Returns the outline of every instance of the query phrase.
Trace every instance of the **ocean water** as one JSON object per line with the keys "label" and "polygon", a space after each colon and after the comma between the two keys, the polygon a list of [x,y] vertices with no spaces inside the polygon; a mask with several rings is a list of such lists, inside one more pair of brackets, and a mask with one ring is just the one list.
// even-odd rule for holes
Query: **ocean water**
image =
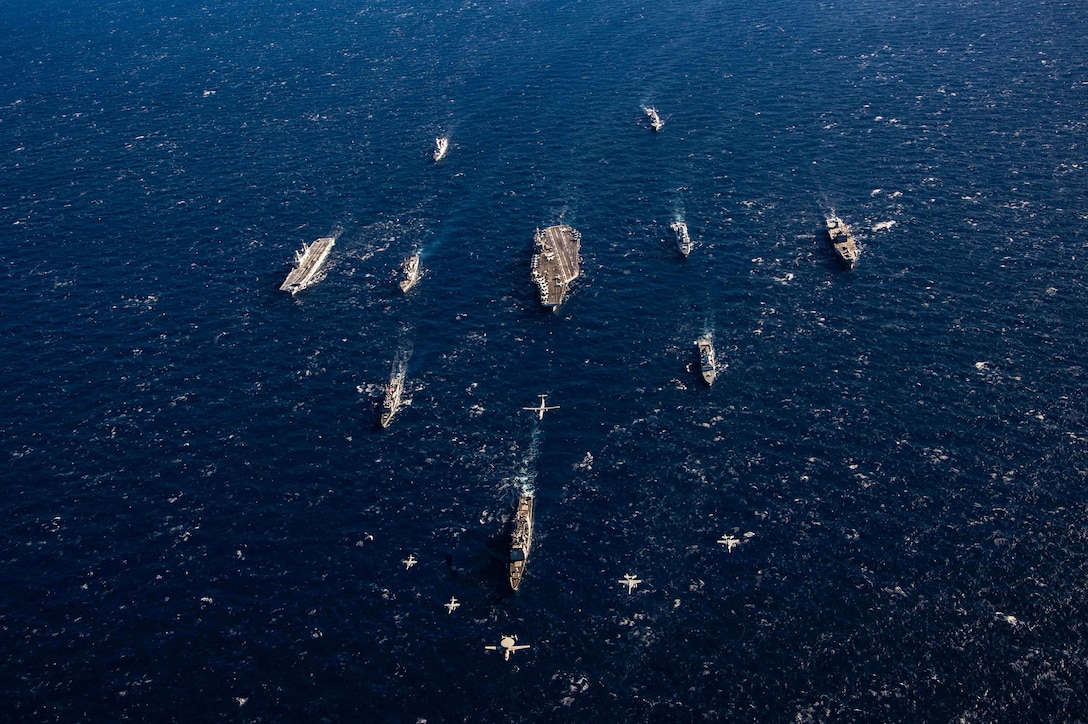
{"label": "ocean water", "polygon": [[[0,10],[0,228],[1,484],[0,710],[7,721],[1072,721],[1088,719],[1088,404],[1084,398],[1088,232],[1088,7],[1068,0],[861,0],[798,2],[540,0],[211,3],[49,0]],[[541,310],[528,277],[534,229],[559,222],[581,230],[584,273],[557,314]],[[522,488],[537,493],[536,537],[523,587],[513,595],[505,584],[506,525]],[[277,290],[296,248],[328,233],[339,237],[321,281],[293,298]],[[852,272],[835,261],[822,225],[832,210],[851,224],[863,251]],[[382,389],[396,365],[406,369],[408,403],[387,431],[377,429]],[[723,368],[711,389],[699,381],[693,339],[712,332]],[[418,248],[425,276],[407,296],[395,286],[398,265]],[[697,247],[680,259],[668,223],[684,218]],[[485,649],[510,633],[531,646],[509,658]],[[561,408],[540,419],[521,410],[544,393]],[[450,155],[437,165],[429,157],[437,134],[451,137]],[[653,134],[642,107],[659,108],[666,127]],[[617,581],[628,572],[644,580],[631,594]],[[743,541],[731,552],[715,542],[725,534]]]}

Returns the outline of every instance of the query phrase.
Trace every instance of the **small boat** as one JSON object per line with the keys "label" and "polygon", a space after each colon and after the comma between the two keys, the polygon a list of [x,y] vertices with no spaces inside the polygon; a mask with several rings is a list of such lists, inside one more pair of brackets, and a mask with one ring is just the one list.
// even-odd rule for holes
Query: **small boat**
{"label": "small boat", "polygon": [[693,247],[688,231],[686,223],[682,222],[675,222],[670,225],[672,229],[676,234],[678,247],[681,254],[685,257],[689,255]]}
{"label": "small boat", "polygon": [[522,580],[532,541],[534,499],[531,493],[524,493],[520,496],[514,519],[514,524],[511,545],[509,568],[509,580],[511,589],[516,591]]}
{"label": "small boat", "polygon": [[437,137],[435,143],[435,148],[433,154],[434,161],[438,162],[444,158],[447,153],[449,145],[449,141],[448,137]]}
{"label": "small boat", "polygon": [[708,386],[712,385],[715,379],[717,370],[715,352],[710,334],[701,337],[694,342],[698,350],[700,361],[700,370],[703,378]]}
{"label": "small boat", "polygon": [[404,379],[404,371],[394,372],[386,391],[385,397],[383,401],[383,410],[379,421],[382,428],[387,428],[390,424],[394,416],[400,408],[402,399]]}
{"label": "small boat", "polygon": [[401,291],[407,293],[416,283],[421,276],[420,265],[420,254],[416,253],[405,260],[402,270],[403,277],[399,284]]}
{"label": "small boat", "polygon": [[829,237],[833,247],[840,259],[851,269],[856,265],[859,254],[858,247],[847,226],[838,216],[831,214],[826,220]]}
{"label": "small boat", "polygon": [[657,110],[653,107],[649,107],[644,109],[650,120],[650,125],[655,132],[659,131],[664,127],[664,122],[660,117]]}

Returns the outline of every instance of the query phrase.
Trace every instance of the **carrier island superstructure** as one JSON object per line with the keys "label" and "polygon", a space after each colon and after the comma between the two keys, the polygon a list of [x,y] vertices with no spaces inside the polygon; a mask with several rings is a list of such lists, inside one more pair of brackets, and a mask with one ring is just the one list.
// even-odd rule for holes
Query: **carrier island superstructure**
{"label": "carrier island superstructure", "polygon": [[293,295],[313,284],[317,275],[321,269],[336,241],[335,237],[320,237],[310,244],[303,244],[302,250],[295,253],[295,267],[289,274],[281,286],[280,290],[289,292]]}
{"label": "carrier island superstructure", "polygon": [[532,258],[531,277],[538,288],[542,305],[554,311],[564,300],[569,289],[569,283],[580,275],[580,232],[567,225],[554,225],[541,230],[537,229],[535,236],[535,252]]}

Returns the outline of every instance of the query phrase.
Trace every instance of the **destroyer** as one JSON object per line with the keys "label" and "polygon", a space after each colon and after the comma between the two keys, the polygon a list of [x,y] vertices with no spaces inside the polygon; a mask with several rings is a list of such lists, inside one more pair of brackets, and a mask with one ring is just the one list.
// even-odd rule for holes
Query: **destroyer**
{"label": "destroyer", "polygon": [[567,225],[554,225],[535,232],[535,252],[532,258],[531,279],[538,287],[542,305],[554,311],[563,301],[569,289],[569,283],[580,275],[580,232]]}
{"label": "destroyer", "polygon": [[509,572],[509,581],[512,590],[516,591],[521,583],[530,550],[532,539],[534,501],[532,494],[524,493],[520,497],[517,509],[515,513],[510,555]]}
{"label": "destroyer", "polygon": [[653,107],[649,107],[644,109],[650,120],[650,124],[653,130],[656,132],[660,131],[664,126],[664,122],[660,117],[657,110]]}
{"label": "destroyer", "polygon": [[314,283],[315,278],[326,260],[335,242],[335,237],[321,237],[308,245],[304,243],[302,250],[295,252],[295,267],[289,274],[281,286],[280,290],[289,292],[293,295]]}
{"label": "destroyer", "polygon": [[700,368],[702,376],[708,386],[712,385],[716,376],[716,357],[715,352],[710,335],[705,335],[694,341],[698,350],[700,361]]}
{"label": "destroyer", "polygon": [[380,424],[382,428],[387,428],[390,424],[394,416],[400,408],[402,401],[404,378],[404,371],[399,371],[393,373],[389,384],[386,391],[383,403],[383,410],[380,419]]}
{"label": "destroyer", "polygon": [[437,137],[435,143],[435,148],[433,154],[433,158],[436,163],[442,160],[445,156],[448,150],[449,145],[449,141],[448,137]]}
{"label": "destroyer", "polygon": [[686,258],[690,253],[693,247],[688,231],[686,223],[682,222],[675,222],[670,225],[676,235],[678,247],[681,254]]}
{"label": "destroyer", "polygon": [[402,268],[403,278],[399,284],[401,291],[407,293],[416,283],[420,277],[421,273],[420,268],[420,254],[416,253],[406,259]]}
{"label": "destroyer", "polygon": [[829,237],[833,247],[840,259],[851,269],[856,265],[859,254],[858,247],[847,226],[837,215],[830,215],[826,220]]}

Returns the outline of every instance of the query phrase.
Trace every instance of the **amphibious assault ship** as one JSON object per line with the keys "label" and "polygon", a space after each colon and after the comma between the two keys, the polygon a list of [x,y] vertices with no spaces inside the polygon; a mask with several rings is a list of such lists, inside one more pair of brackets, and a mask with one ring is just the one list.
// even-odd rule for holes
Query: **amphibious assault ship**
{"label": "amphibious assault ship", "polygon": [[711,337],[709,334],[701,337],[694,342],[698,350],[700,361],[700,370],[703,378],[708,386],[712,385],[716,376],[716,356]]}
{"label": "amphibious assault ship", "polygon": [[401,291],[407,293],[416,283],[421,276],[420,267],[420,254],[416,253],[406,259],[402,268],[403,277],[399,284]]}
{"label": "amphibious assault ship", "polygon": [[675,222],[671,224],[671,228],[676,234],[678,247],[681,254],[686,258],[691,252],[693,245],[689,235],[686,223],[682,222]]}
{"label": "amphibious assault ship", "polygon": [[838,216],[831,214],[826,220],[829,237],[833,247],[840,259],[851,269],[855,266],[859,255],[858,247],[847,226]]}
{"label": "amphibious assault ship", "polygon": [[569,283],[580,275],[580,232],[567,225],[554,225],[535,232],[535,252],[532,258],[531,278],[538,288],[542,305],[554,311],[563,301],[569,288]]}
{"label": "amphibious assault ship", "polygon": [[512,590],[517,591],[523,577],[532,541],[534,499],[532,493],[523,493],[520,497],[515,515],[511,546],[509,568],[509,581]]}
{"label": "amphibious assault ship", "polygon": [[379,421],[382,428],[387,428],[402,404],[402,399],[404,379],[405,374],[404,371],[395,371],[392,376],[389,384],[387,388],[383,403],[383,410]]}
{"label": "amphibious assault ship", "polygon": [[655,132],[659,131],[664,127],[664,122],[660,117],[657,110],[653,107],[649,107],[644,109],[650,120],[650,125]]}
{"label": "amphibious assault ship", "polygon": [[449,141],[448,137],[436,137],[435,148],[433,154],[434,161],[437,163],[444,158],[448,150],[449,145]]}
{"label": "amphibious assault ship", "polygon": [[311,285],[327,258],[335,241],[335,237],[321,237],[308,245],[304,243],[302,250],[295,252],[295,267],[289,274],[281,286],[280,290],[289,292],[293,295]]}

